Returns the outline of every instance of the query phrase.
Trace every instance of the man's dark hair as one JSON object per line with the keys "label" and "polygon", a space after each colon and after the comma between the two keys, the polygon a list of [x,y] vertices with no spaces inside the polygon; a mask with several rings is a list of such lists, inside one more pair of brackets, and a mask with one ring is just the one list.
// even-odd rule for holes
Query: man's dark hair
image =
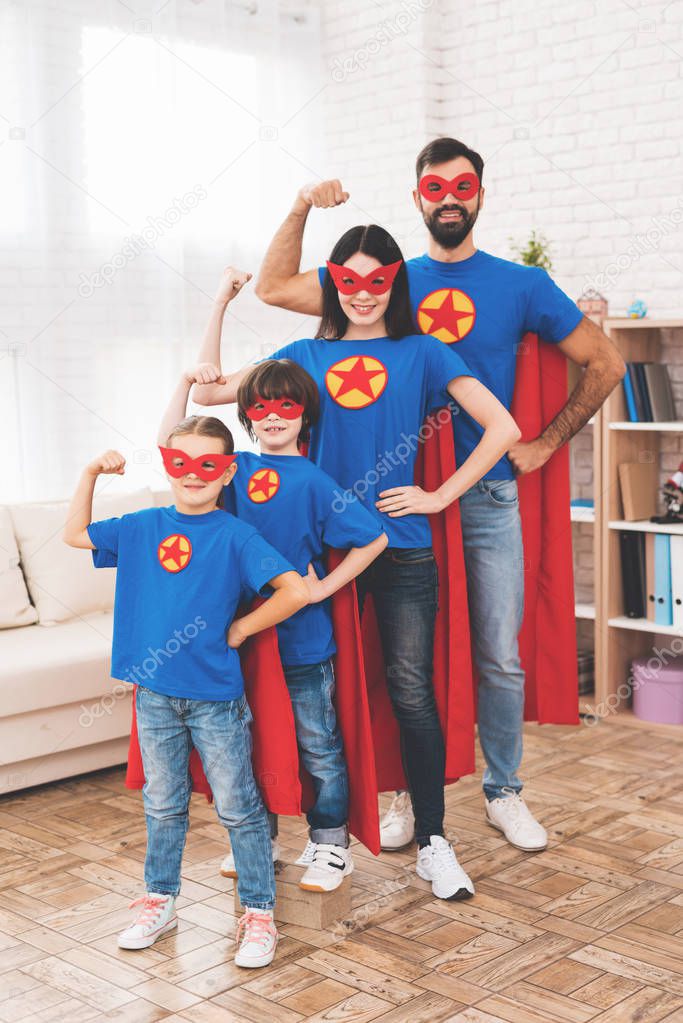
{"label": "man's dark hair", "polygon": [[[376,258],[384,266],[401,260],[401,264],[394,280],[385,316],[385,327],[387,335],[391,340],[418,333],[414,322],[409,295],[407,272],[401,251],[394,238],[382,226],[372,224],[356,226],[345,232],[335,245],[328,260],[338,265],[342,265],[357,252]],[[340,339],[348,328],[348,319],[340,304],[337,289],[330,273],[326,270],[322,291],[322,316],[315,338]]]}
{"label": "man's dark hair", "polygon": [[287,397],[304,406],[302,417],[302,425],[298,438],[298,444],[306,443],[310,438],[310,427],[316,423],[319,417],[319,392],[316,383],[305,369],[289,359],[271,360],[259,362],[239,384],[237,395],[238,419],[253,441],[255,437],[252,423],[246,414],[246,410],[253,405],[257,396],[268,399],[280,399]]}
{"label": "man's dark hair", "polygon": [[447,137],[440,137],[427,144],[419,153],[416,162],[416,175],[418,183],[426,167],[441,164],[460,156],[467,158],[473,166],[481,184],[483,178],[484,162],[480,154],[470,148],[461,141]]}

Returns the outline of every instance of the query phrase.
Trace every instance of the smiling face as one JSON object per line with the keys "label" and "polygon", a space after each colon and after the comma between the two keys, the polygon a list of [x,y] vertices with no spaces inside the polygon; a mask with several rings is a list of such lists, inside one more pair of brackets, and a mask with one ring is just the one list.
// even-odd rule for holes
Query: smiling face
{"label": "smiling face", "polygon": [[[346,294],[342,291],[337,291],[339,302],[344,313],[352,324],[364,326],[369,326],[377,323],[384,318],[391,296],[391,286],[382,294],[375,294],[364,288],[351,294]],[[386,268],[374,257],[358,252],[347,259],[343,265],[363,277],[376,273],[378,283],[383,277],[383,273]],[[345,286],[352,286],[353,276],[341,276]]]}
{"label": "smiling face", "polygon": [[[251,419],[253,432],[260,445],[261,451],[274,454],[297,451],[297,441],[302,428],[303,416],[299,415],[295,418],[288,418],[272,409],[262,419]],[[293,407],[295,402],[287,398],[281,399],[283,413]],[[257,399],[253,402],[253,408],[258,412],[263,411],[265,407],[264,402]]]}
{"label": "smiling face", "polygon": [[[413,190],[415,204],[422,214],[425,224],[436,242],[444,248],[449,249],[457,248],[471,231],[477,219],[479,211],[483,205],[484,189],[480,188],[467,198],[471,190],[471,179],[462,178],[456,189],[456,193],[439,194],[438,186],[433,181],[431,186],[438,193],[433,202],[424,195],[419,187]],[[471,175],[475,173],[474,165],[465,157],[459,156],[445,162],[426,166],[422,172],[421,181],[430,176],[438,176],[449,182],[463,175]],[[430,192],[429,185],[424,192]]]}
{"label": "smiling face", "polygon": [[[215,480],[207,482],[199,477],[193,470],[176,478],[167,473],[167,477],[172,489],[176,505],[180,511],[201,513],[216,507],[218,499],[223,487],[231,481],[237,468],[234,462]],[[211,454],[221,455],[225,453],[224,443],[220,438],[191,433],[176,433],[169,438],[169,446],[180,450],[191,459],[202,457],[202,468],[214,469],[217,463],[210,458]],[[182,459],[178,458],[174,461],[180,467]]]}

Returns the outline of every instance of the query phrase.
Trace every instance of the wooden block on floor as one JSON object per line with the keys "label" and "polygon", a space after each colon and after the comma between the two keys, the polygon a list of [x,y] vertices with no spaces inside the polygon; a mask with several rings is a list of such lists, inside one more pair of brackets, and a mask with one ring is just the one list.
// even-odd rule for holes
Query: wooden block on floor
{"label": "wooden block on floor", "polygon": [[[351,913],[351,878],[347,877],[335,891],[323,893],[302,890],[298,883],[302,873],[302,868],[286,864],[278,863],[275,868],[276,882],[276,897],[275,918],[278,922],[297,925],[324,931],[336,922],[349,917]],[[243,911],[235,882],[234,893],[234,904],[236,914]]]}

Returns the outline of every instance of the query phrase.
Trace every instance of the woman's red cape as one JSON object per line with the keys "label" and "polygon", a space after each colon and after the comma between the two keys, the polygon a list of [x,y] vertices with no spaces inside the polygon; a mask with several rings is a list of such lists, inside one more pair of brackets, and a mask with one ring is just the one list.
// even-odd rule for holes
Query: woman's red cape
{"label": "woman's red cape", "polygon": [[[569,456],[566,444],[538,471],[518,479],[524,544],[525,612],[518,643],[526,678],[525,720],[572,725],[578,722],[577,674],[569,484]],[[332,609],[336,643],[336,706],[349,772],[351,832],[374,853],[379,853],[377,792],[405,787],[396,726],[386,688],[381,650],[370,597],[360,627],[353,583],[334,595]],[[458,502],[431,518],[434,550],[439,570],[439,608],[435,635],[434,684],[438,708],[446,740],[446,778],[449,783],[474,771],[474,731],[476,708]],[[279,656],[274,628],[252,638],[241,651],[248,700],[253,714],[254,771],[269,810],[295,816],[311,802],[310,780],[300,771],[292,710]],[[566,357],[554,346],[539,342],[535,335],[526,335],[520,347],[512,412],[526,441],[537,437],[567,401]],[[435,412],[419,457],[414,481],[431,491],[456,470],[450,416],[444,423]],[[126,783],[129,788],[142,788],[144,777],[134,710]],[[193,749],[190,766],[194,790],[211,795],[199,757]],[[330,569],[345,553],[330,551]]]}

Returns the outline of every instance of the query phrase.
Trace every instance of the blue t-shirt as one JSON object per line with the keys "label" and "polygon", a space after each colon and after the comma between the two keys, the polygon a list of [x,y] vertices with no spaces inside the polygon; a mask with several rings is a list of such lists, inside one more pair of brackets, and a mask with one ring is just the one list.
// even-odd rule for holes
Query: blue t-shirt
{"label": "blue t-shirt", "polygon": [[96,568],[117,564],[111,675],[169,696],[212,701],[232,700],[242,695],[244,686],[238,651],[227,646],[227,633],[240,601],[261,592],[271,579],[293,567],[250,526],[219,509],[201,515],[182,514],[174,506],[148,509],[88,525]]}
{"label": "blue t-shirt", "polygon": [[291,359],[308,371],[319,387],[321,406],[320,420],[311,432],[310,458],[340,484],[333,502],[338,510],[357,498],[372,513],[381,531],[387,534],[390,547],[409,548],[432,546],[428,516],[415,514],[393,518],[375,508],[381,491],[412,484],[423,422],[430,409],[452,401],[446,389],[451,380],[460,376],[475,376],[455,351],[430,336],[410,335],[397,340],[382,338],[359,341],[304,339],[288,344],[271,357]]}
{"label": "blue t-shirt", "polygon": [[[365,546],[382,534],[375,520],[358,501],[337,507],[335,497],[340,488],[327,474],[306,457],[299,455],[274,455],[240,451],[237,460],[237,471],[232,481],[223,491],[225,508],[252,526],[305,577],[311,562],[319,578],[325,575],[323,556],[325,546],[347,549]],[[307,605],[277,627],[281,661],[286,666],[314,664],[327,660],[335,651],[329,600]]]}
{"label": "blue t-shirt", "polygon": [[[556,343],[564,339],[579,323],[583,315],[576,305],[553,281],[544,269],[524,266],[477,250],[470,258],[454,263],[436,261],[425,254],[406,262],[413,315],[419,329],[436,337],[458,351],[472,371],[509,410],[513,395],[518,348],[525,333],[533,332],[546,342]],[[456,454],[459,465],[467,458],[481,438],[483,428],[464,411],[453,419]],[[514,474],[508,458],[505,454],[486,474],[487,479],[513,478]],[[322,284],[326,268],[319,268],[319,278]]]}

